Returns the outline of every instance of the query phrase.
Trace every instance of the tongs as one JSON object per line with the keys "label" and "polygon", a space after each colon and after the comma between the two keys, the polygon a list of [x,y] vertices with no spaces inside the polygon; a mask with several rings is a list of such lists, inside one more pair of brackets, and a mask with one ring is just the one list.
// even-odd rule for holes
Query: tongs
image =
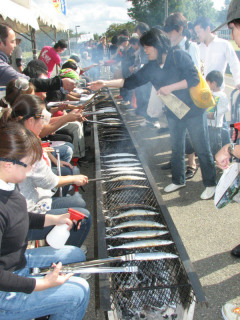
{"label": "tongs", "polygon": [[104,110],[100,110],[98,111],[93,111],[95,112],[90,111],[86,111],[82,112],[82,116],[87,116],[96,115],[100,115],[105,114],[105,111]]}
{"label": "tongs", "polygon": [[91,123],[95,123],[107,126],[114,126],[114,124],[101,121],[87,120],[89,119],[85,120],[86,122]]}
{"label": "tongs", "polygon": [[[61,269],[61,272],[66,273],[82,274],[85,273],[134,273],[138,272],[138,267],[136,266],[130,266],[128,267],[90,267],[73,269],[71,268],[66,269],[64,268]],[[38,272],[39,270],[39,268],[33,268],[32,271],[31,275],[37,276],[38,275],[40,276],[45,275],[51,271],[50,269],[46,270],[47,271]]]}
{"label": "tongs", "polygon": [[[100,265],[107,263],[115,262],[128,261],[133,261],[135,256],[135,254],[128,254],[128,255],[113,257],[111,257],[103,259],[99,259],[95,260],[87,261],[82,262],[74,263],[63,265],[61,271],[64,272],[72,272],[76,270],[78,270],[82,268],[87,268],[95,266]],[[34,274],[45,274],[53,270],[53,268],[32,268],[31,273]]]}

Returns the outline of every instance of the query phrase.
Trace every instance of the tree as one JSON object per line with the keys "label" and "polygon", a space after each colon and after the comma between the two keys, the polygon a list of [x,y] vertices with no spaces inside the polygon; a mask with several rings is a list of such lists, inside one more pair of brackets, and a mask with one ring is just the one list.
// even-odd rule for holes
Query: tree
{"label": "tree", "polygon": [[128,23],[120,24],[115,23],[110,25],[106,31],[106,33],[105,34],[108,39],[111,39],[114,35],[118,35],[122,29],[127,29],[131,35],[133,33],[135,28],[135,24],[132,22],[126,22]]}
{"label": "tree", "polygon": [[[163,25],[165,18],[165,0],[127,0],[132,3],[132,7],[128,9],[128,15],[134,20],[139,22],[143,22],[147,23],[151,27],[158,25]],[[208,16],[211,20],[216,21],[216,11],[213,6],[213,1],[209,0],[168,0],[168,14],[170,14],[177,11],[182,12],[185,17],[190,21],[195,21],[197,17],[202,16]]]}

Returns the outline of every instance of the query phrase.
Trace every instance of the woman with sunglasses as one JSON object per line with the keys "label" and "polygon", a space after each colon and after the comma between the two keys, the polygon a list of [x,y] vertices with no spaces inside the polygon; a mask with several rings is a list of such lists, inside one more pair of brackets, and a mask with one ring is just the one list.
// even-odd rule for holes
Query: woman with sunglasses
{"label": "woman with sunglasses", "polygon": [[[27,207],[29,212],[38,213],[50,213],[56,215],[64,213],[71,207],[84,213],[89,218],[82,220],[80,228],[76,233],[72,229],[67,244],[75,245],[80,247],[84,241],[89,231],[91,223],[91,217],[89,212],[85,209],[86,204],[81,195],[79,193],[77,197],[54,197],[53,194],[52,189],[56,187],[61,187],[73,184],[79,186],[84,186],[88,181],[88,177],[81,175],[57,176],[52,172],[49,159],[46,153],[43,152],[42,158],[34,164],[26,179],[19,184],[20,191],[27,200]],[[45,104],[39,97],[32,95],[20,95],[16,100],[12,108],[9,108],[4,111],[2,116],[0,122],[4,124],[10,121],[18,122],[24,125],[27,129],[31,131],[38,137],[44,124],[44,119],[46,115]],[[45,239],[46,236],[51,229],[50,227],[43,230],[31,230],[29,234],[29,240]]]}
{"label": "woman with sunglasses", "polygon": [[205,110],[198,108],[190,97],[189,88],[197,86],[200,80],[199,79],[198,73],[190,56],[182,50],[175,47],[171,48],[169,39],[158,29],[152,28],[141,36],[140,40],[145,52],[148,56],[149,62],[142,67],[138,72],[125,79],[120,79],[105,81],[100,80],[95,82],[90,83],[89,89],[96,90],[105,87],[123,87],[130,90],[140,86],[146,83],[151,82],[157,91],[161,94],[166,96],[172,93],[185,103],[190,109],[188,113],[180,119],[168,108],[166,113],[168,121],[170,133],[172,149],[172,155],[171,159],[172,167],[172,183],[163,189],[166,192],[173,192],[186,186],[185,171],[185,143],[186,129],[189,132],[193,145],[195,151],[198,155],[205,189],[201,195],[201,199],[210,199],[214,195],[216,183],[216,174],[213,157],[211,153],[207,128],[207,120]]}
{"label": "woman with sunglasses", "polygon": [[[83,319],[88,304],[89,296],[89,287],[87,282],[79,277],[72,277],[72,274],[61,274],[61,265],[85,260],[85,255],[79,247],[66,246],[59,250],[55,250],[50,247],[44,247],[27,250],[27,236],[29,228],[42,228],[66,223],[72,228],[72,222],[69,218],[69,214],[55,215],[29,214],[26,209],[26,201],[15,186],[24,180],[36,161],[40,160],[42,156],[42,150],[38,137],[18,123],[8,122],[5,127],[0,127],[0,246],[0,320],[29,319],[50,315],[50,319],[60,320]],[[50,267],[52,262],[62,261],[54,266],[54,270],[44,277],[34,277],[30,275],[32,267]]]}

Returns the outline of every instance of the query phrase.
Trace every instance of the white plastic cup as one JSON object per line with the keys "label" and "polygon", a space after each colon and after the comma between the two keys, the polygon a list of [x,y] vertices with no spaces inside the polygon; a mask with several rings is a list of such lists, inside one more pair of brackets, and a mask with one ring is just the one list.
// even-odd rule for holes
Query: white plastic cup
{"label": "white plastic cup", "polygon": [[46,240],[49,245],[53,248],[55,249],[59,249],[63,248],[70,235],[70,231],[66,229],[70,228],[69,227],[69,225],[65,224],[61,224],[63,225],[56,226],[50,231],[46,237]]}

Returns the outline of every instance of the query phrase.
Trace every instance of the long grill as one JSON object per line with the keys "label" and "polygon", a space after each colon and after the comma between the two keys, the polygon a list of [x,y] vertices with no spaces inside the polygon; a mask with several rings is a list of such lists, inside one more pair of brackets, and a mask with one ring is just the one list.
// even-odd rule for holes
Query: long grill
{"label": "long grill", "polygon": [[[121,114],[120,110],[111,95],[109,100],[96,105],[97,110],[108,106],[116,107],[116,112],[102,116],[98,116],[97,121],[107,121],[106,118],[111,118],[112,125],[95,125],[94,130],[96,157],[96,177],[105,177],[105,181],[97,183],[98,245],[99,258],[112,257],[139,252],[153,253],[159,251],[178,255],[178,259],[167,259],[151,261],[133,261],[116,263],[112,266],[138,266],[138,273],[126,274],[111,274],[107,279],[105,275],[100,275],[100,304],[106,310],[110,308],[117,311],[119,319],[135,319],[136,314],[151,309],[156,311],[167,306],[173,306],[177,308],[180,304],[184,310],[188,308],[196,296],[198,301],[206,302],[201,286],[194,272],[184,247],[161,197],[149,170],[143,159],[137,151],[138,147]],[[116,249],[106,250],[110,247],[116,247],[130,242],[145,239],[132,239],[110,238],[124,232],[145,231],[156,229],[147,227],[139,228],[133,227],[117,229],[112,228],[130,220],[143,220],[154,221],[164,225],[168,233],[152,240],[171,240],[173,244],[154,247],[127,249]],[[107,162],[112,159],[120,159],[105,157],[114,153],[129,153],[135,155],[134,159],[140,161],[136,165],[138,174],[130,173],[133,167],[129,166],[127,171],[117,175],[112,171],[108,170],[111,163]],[[143,208],[160,213],[155,215],[115,219],[111,218],[131,208],[133,204],[137,209]],[[107,179],[123,176],[121,175],[143,177],[147,180],[139,181],[132,180],[111,182]]]}

